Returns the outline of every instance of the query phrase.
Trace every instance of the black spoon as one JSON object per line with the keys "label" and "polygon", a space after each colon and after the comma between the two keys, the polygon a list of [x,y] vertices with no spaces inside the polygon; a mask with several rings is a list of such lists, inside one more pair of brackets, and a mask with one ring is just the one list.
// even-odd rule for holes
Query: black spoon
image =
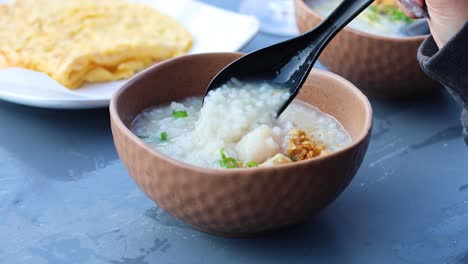
{"label": "black spoon", "polygon": [[208,86],[205,96],[211,91],[218,88],[232,78],[236,78],[242,81],[255,81],[257,80],[266,81],[289,90],[291,96],[278,111],[278,116],[282,113],[298,93],[304,82],[307,76],[323,50],[333,37],[358,15],[370,5],[375,0],[343,0],[341,4],[318,26],[312,30],[302,35],[274,45],[255,51],[244,56],[230,64],[217,74]]}

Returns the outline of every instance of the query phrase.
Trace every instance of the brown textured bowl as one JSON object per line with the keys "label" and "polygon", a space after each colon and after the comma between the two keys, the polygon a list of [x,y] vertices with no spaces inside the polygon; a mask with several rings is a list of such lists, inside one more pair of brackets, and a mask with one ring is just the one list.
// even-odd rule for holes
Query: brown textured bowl
{"label": "brown textured bowl", "polygon": [[[355,84],[366,94],[373,97],[383,99],[406,99],[430,95],[439,89],[439,84],[425,75],[421,69],[416,58],[418,48],[426,36],[422,36],[403,38],[379,36],[363,32],[347,27],[336,36],[330,43],[319,58],[320,62],[333,72],[337,73]],[[318,25],[324,19],[302,0],[295,0],[295,8],[298,27],[302,33],[306,32]]]}
{"label": "brown textured bowl", "polygon": [[130,175],[141,189],[162,208],[181,220],[207,232],[231,236],[244,236],[266,231],[299,222],[332,202],[346,187],[358,170],[366,152],[369,140],[372,122],[372,110],[367,98],[349,82],[332,73],[314,70],[297,98],[314,105],[336,117],[352,136],[353,144],[342,151],[312,160],[266,168],[224,170],[197,167],[172,159],[157,152],[134,135],[129,129],[134,118],[145,109],[157,105],[165,104],[192,96],[202,96],[211,78],[226,65],[242,55],[238,53],[214,53],[185,56],[156,65],[133,78],[113,96],[110,106],[111,122],[114,141],[118,152]]}

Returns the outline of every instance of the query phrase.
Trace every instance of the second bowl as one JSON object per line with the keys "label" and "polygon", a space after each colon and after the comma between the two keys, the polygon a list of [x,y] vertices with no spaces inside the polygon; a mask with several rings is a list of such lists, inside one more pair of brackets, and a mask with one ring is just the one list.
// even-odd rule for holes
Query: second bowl
{"label": "second bowl", "polygon": [[[440,85],[423,73],[417,60],[417,54],[418,48],[426,36],[408,37],[390,37],[374,35],[346,27],[329,44],[319,58],[320,62],[334,72],[344,77],[354,83],[367,95],[381,99],[407,99],[430,95],[439,90]],[[305,33],[323,22],[323,17],[316,12],[308,4],[318,0],[295,0],[295,8],[297,21],[300,32]]]}

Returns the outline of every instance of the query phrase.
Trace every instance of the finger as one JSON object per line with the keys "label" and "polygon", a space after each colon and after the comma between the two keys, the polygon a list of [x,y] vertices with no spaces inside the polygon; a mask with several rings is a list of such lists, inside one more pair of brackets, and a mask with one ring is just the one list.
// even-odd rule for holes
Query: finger
{"label": "finger", "polygon": [[429,15],[425,6],[425,1],[423,0],[400,0],[398,1],[400,9],[404,10],[405,14],[406,14],[411,18],[429,18]]}
{"label": "finger", "polygon": [[415,2],[421,7],[425,7],[425,0],[414,0],[414,2]]}

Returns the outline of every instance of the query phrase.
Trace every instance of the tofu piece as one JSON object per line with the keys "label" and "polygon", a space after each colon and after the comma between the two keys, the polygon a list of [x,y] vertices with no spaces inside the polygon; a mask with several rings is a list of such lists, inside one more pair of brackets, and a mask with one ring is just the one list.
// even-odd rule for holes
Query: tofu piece
{"label": "tofu piece", "polygon": [[292,163],[292,160],[284,155],[280,153],[278,153],[273,157],[263,163],[258,166],[261,167],[266,167],[273,166],[277,165],[282,164]]}
{"label": "tofu piece", "polygon": [[238,154],[238,158],[244,162],[254,161],[258,163],[262,163],[277,153],[281,152],[279,140],[279,136],[274,133],[272,128],[265,125],[263,125],[246,134],[236,145],[235,148]]}

